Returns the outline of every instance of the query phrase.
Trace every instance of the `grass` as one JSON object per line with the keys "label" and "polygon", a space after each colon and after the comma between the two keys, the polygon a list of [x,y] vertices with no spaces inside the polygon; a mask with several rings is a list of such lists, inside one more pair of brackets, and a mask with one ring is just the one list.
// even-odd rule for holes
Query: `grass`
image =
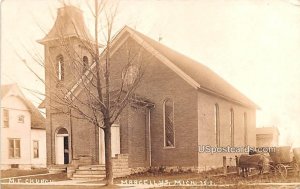
{"label": "grass", "polygon": [[[29,182],[29,181],[34,183],[41,182],[41,180],[46,181],[58,181],[69,180],[67,177],[66,173],[62,173],[54,174],[47,174],[48,171],[46,168],[42,168],[40,169],[24,170],[16,169],[2,170],[1,173],[1,182],[3,183],[14,182],[18,182],[22,183]],[[21,178],[17,178],[9,179],[7,178],[16,177],[20,177],[21,175]],[[46,175],[38,175],[39,174],[46,174]],[[36,175],[38,176],[29,176],[31,175]]]}
{"label": "grass", "polygon": [[59,181],[69,180],[66,173],[58,173],[56,174],[40,175],[36,176],[32,176],[19,178],[11,179],[5,179],[0,182],[4,183],[8,183],[12,182],[16,183],[17,182],[21,183],[25,183],[29,182],[34,183],[48,182]]}
{"label": "grass", "polygon": [[1,178],[5,178],[21,176],[31,175],[38,174],[43,174],[48,173],[48,170],[46,168],[42,168],[40,169],[23,170],[18,169],[14,169],[2,170],[1,173]]}
{"label": "grass", "polygon": [[102,186],[47,186],[37,185],[39,186],[30,185],[26,186],[22,185],[4,185],[0,187],[2,188],[0,189],[54,189],[52,188],[59,189],[100,189],[98,188],[105,189],[109,189],[122,188],[120,187],[114,186],[110,187]]}
{"label": "grass", "polygon": [[[266,188],[272,189],[275,188],[283,188],[283,186],[273,186],[275,185],[268,186],[264,186],[250,185],[257,183],[285,183],[300,182],[300,177],[298,176],[289,175],[288,178],[284,178],[270,174],[256,175],[246,178],[239,176],[233,172],[230,173],[226,176],[222,175],[222,169],[215,169],[201,173],[187,172],[174,172],[172,173],[156,171],[150,171],[143,173],[130,175],[126,177],[114,179],[114,184],[119,184],[123,183],[127,181],[127,184],[131,184],[135,182],[143,182],[145,181],[153,183],[158,183],[166,181],[172,184],[179,180],[182,181],[194,181],[194,183],[199,184],[203,183],[203,186],[200,188],[220,188],[219,184],[220,185],[230,185],[222,188],[234,189],[235,188],[242,189],[259,188],[257,189]],[[177,184],[176,189],[190,188],[194,185],[184,186]],[[94,181],[92,182],[85,182],[88,183],[103,183],[103,181]],[[165,188],[174,188],[174,186],[165,185]],[[295,186],[284,186],[284,188],[295,188]],[[205,186],[204,181],[209,184]],[[235,169],[231,169],[231,171],[235,171]],[[212,186],[217,185],[219,186]]]}
{"label": "grass", "polygon": [[[185,181],[193,181],[198,184],[205,181],[214,185],[225,185],[227,184],[230,185],[223,188],[230,189],[239,188],[243,189],[258,188],[258,189],[265,188],[269,189],[274,188],[295,188],[295,186],[264,186],[250,185],[257,183],[285,183],[300,182],[300,176],[289,175],[288,178],[282,178],[282,177],[269,174],[260,175],[256,175],[246,178],[239,176],[235,173],[229,174],[227,176],[221,175],[223,169],[216,169],[200,173],[188,172],[174,172],[172,173],[160,171],[150,171],[143,173],[130,175],[123,178],[119,178],[115,179],[115,184],[120,184],[126,180],[131,182],[138,181],[146,181],[154,183],[158,183],[166,180],[171,184],[178,180]],[[27,179],[35,179],[39,180],[44,179],[53,181],[57,181],[68,180],[65,173],[60,173],[58,174],[43,175],[39,176],[23,177],[22,180]],[[41,173],[45,173],[45,170],[18,171],[14,170],[9,170],[4,172],[6,176],[11,175],[16,176],[27,175],[35,173],[39,174]],[[30,186],[20,185],[2,185],[2,187],[8,189],[12,188],[37,189],[48,189],[54,186],[28,185]],[[88,189],[101,188],[108,188],[101,186],[55,186],[56,189],[73,189],[77,189],[84,188]],[[104,181],[87,181],[84,183],[95,184],[104,184]],[[191,188],[192,185],[186,186],[178,185],[175,189]],[[210,186],[202,186],[201,188],[219,188],[219,186]],[[174,188],[174,186],[167,187],[167,184],[165,188]],[[112,188],[125,188],[123,187],[109,187]],[[230,170],[234,172],[234,169]],[[8,178],[7,180],[4,182],[8,182]]]}
{"label": "grass", "polygon": [[[231,169],[231,173],[227,174],[227,176],[221,174],[223,169],[215,169],[200,173],[187,172],[177,173],[155,172],[148,172],[140,174],[131,175],[127,177],[115,179],[115,183],[118,184],[125,181],[130,181],[134,182],[135,180],[139,181],[144,180],[152,181],[153,182],[157,182],[165,180],[174,184],[177,180],[186,181],[193,181],[197,184],[203,184],[203,188],[219,188],[219,186],[211,186],[214,185],[230,185],[224,188],[239,188],[243,189],[258,188],[258,189],[263,188],[282,188],[282,186],[264,186],[250,185],[257,183],[287,183],[300,182],[300,176],[296,176],[290,173],[287,178],[283,178],[278,175],[270,174],[271,173],[266,173],[262,175],[255,175],[245,178],[234,173],[235,169]],[[177,185],[176,189],[187,188],[191,188],[192,185],[188,186],[183,186]],[[286,186],[283,188],[295,188],[295,186]],[[175,186],[165,187],[166,188],[172,188]],[[209,184],[205,186],[205,181]]]}

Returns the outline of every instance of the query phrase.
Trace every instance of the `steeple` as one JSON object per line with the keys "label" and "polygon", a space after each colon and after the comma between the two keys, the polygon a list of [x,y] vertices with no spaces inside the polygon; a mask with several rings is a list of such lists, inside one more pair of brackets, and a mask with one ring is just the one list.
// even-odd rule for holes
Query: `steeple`
{"label": "steeple", "polygon": [[82,12],[79,8],[72,6],[68,5],[58,9],[57,16],[56,20],[54,25],[48,34],[42,39],[38,41],[39,43],[44,44],[50,41],[64,38],[75,37],[80,38],[80,39],[85,41],[92,42],[94,41],[85,24]]}

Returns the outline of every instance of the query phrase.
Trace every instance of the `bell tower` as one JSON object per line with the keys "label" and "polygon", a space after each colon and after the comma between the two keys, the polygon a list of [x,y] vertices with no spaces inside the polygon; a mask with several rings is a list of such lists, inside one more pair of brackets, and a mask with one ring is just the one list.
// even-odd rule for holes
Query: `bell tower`
{"label": "bell tower", "polygon": [[[82,11],[76,7],[72,6],[65,6],[58,9],[56,20],[52,28],[46,36],[38,42],[44,46],[45,86],[45,101],[39,106],[46,108],[47,157],[47,165],[56,164],[58,161],[56,139],[58,135],[57,131],[61,128],[64,128],[68,134],[72,132],[71,116],[62,113],[60,110],[66,110],[71,112],[66,105],[57,101],[58,98],[63,98],[66,92],[70,90],[92,63],[93,58],[92,53],[95,46],[94,41],[85,24]],[[68,152],[65,159],[73,160],[73,140],[71,133],[68,140]]]}
{"label": "bell tower", "polygon": [[94,41],[85,24],[81,9],[73,6],[65,6],[58,9],[56,21],[55,21],[54,25],[48,34],[42,39],[38,41],[40,44],[44,45],[45,67],[46,94],[48,89],[54,91],[63,87],[67,89],[73,85],[82,75],[84,71],[88,68],[92,61],[92,54]]}

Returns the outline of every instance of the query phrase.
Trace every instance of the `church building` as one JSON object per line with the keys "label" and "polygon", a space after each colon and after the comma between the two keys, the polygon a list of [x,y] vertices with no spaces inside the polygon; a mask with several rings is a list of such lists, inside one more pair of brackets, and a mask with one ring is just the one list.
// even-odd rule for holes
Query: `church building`
{"label": "church building", "polygon": [[[140,83],[135,92],[142,100],[125,108],[119,119],[112,127],[112,151],[114,158],[127,157],[127,166],[131,172],[138,170],[145,170],[151,167],[164,167],[168,170],[187,169],[198,171],[222,166],[222,156],[235,157],[235,153],[199,153],[199,146],[206,145],[213,147],[233,146],[240,147],[247,145],[255,146],[256,110],[258,106],[206,66],[187,57],[129,27],[125,26],[116,34],[111,44],[111,77],[112,83],[122,77],[120,68],[123,63],[124,56],[129,44],[136,49],[142,49],[143,57],[151,57],[145,63],[147,67]],[[77,99],[85,102],[86,98],[82,85],[90,85],[77,76],[78,69],[68,57],[73,56],[78,56],[78,60],[83,62],[82,74],[85,74],[87,69],[93,68],[95,63],[89,49],[83,44],[93,45],[93,38],[84,22],[82,11],[74,6],[66,6],[58,9],[57,17],[53,27],[45,37],[37,42],[44,46],[45,60],[46,100],[39,106],[46,108],[47,158],[47,165],[70,165],[75,162],[93,165],[104,165],[104,140],[103,131],[87,121],[82,119],[77,119],[68,108],[68,103],[61,106],[65,111],[55,110],[56,94],[63,92],[62,86],[67,87]]]}

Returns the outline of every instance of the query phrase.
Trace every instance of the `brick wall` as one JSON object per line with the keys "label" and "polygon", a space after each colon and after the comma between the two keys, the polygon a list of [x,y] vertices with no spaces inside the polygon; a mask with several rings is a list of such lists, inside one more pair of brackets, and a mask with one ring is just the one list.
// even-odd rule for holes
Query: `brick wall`
{"label": "brick wall", "polygon": [[[198,133],[198,141],[199,145],[207,145],[216,146],[215,127],[215,116],[214,105],[217,103],[219,107],[220,133],[220,146],[223,147],[230,145],[231,136],[230,129],[230,109],[232,108],[234,111],[234,146],[239,147],[244,147],[244,114],[246,111],[247,115],[248,141],[246,145],[255,146],[255,110],[247,108],[211,95],[206,94],[200,91],[198,94],[198,103],[199,109],[198,114],[199,118]],[[234,158],[237,153],[199,153],[198,156],[199,168],[203,170],[216,167],[222,167],[222,157],[225,156]]]}
{"label": "brick wall", "polygon": [[148,155],[147,151],[148,147],[147,134],[147,130],[146,117],[148,116],[146,110],[142,108],[135,108],[131,107],[129,108],[130,110],[128,116],[128,130],[129,142],[128,140],[129,148],[129,167],[143,167],[147,166],[148,162]]}
{"label": "brick wall", "polygon": [[[95,153],[93,154],[90,152],[95,150],[95,142],[90,141],[95,139],[92,134],[96,131],[85,123],[74,119],[70,120],[70,117],[66,114],[61,112],[60,110],[69,111],[61,102],[60,98],[65,95],[65,87],[67,88],[74,85],[78,80],[78,78],[82,72],[82,65],[78,64],[78,62],[82,62],[82,57],[87,56],[91,65],[92,59],[87,50],[82,46],[82,42],[75,38],[71,38],[64,41],[63,46],[61,42],[57,40],[49,41],[45,46],[45,77],[46,89],[45,87],[46,97],[45,103],[46,109],[46,129],[47,151],[47,164],[50,165],[55,163],[55,140],[56,130],[60,127],[66,128],[69,134],[70,154],[72,153],[71,143],[74,142],[74,155],[83,154],[93,155],[93,160],[94,161],[96,160]],[[57,58],[61,54],[64,58],[64,81],[58,82],[57,78],[57,74],[55,70],[57,66]],[[73,142],[71,135],[72,131],[75,137]],[[71,61],[74,57],[78,58],[78,61]],[[59,86],[58,83],[64,84],[64,86]],[[71,127],[72,122],[75,126]]]}
{"label": "brick wall", "polygon": [[[122,64],[127,61],[126,48],[134,49],[138,49],[144,59],[142,60],[147,66],[144,76],[136,92],[139,95],[148,99],[155,104],[155,108],[151,110],[151,129],[152,151],[152,166],[170,166],[174,165],[179,166],[197,166],[197,110],[197,91],[170,69],[147,52],[136,47],[136,43],[131,40],[129,40],[127,44],[122,46],[121,48],[112,59],[113,63],[111,68],[114,70],[113,79],[116,86],[120,80],[122,69]],[[164,148],[163,123],[163,103],[166,98],[172,98],[175,106],[174,113],[175,139],[176,141],[175,148]],[[132,151],[133,154],[136,153]]]}
{"label": "brick wall", "polygon": [[[136,91],[137,94],[151,101],[156,106],[151,111],[151,151],[151,165],[155,167],[164,166],[178,166],[182,167],[209,166],[222,164],[222,155],[198,154],[198,144],[214,144],[214,116],[213,118],[214,104],[218,102],[220,109],[221,145],[225,145],[229,144],[229,128],[230,108],[234,108],[235,112],[235,137],[236,145],[243,145],[243,136],[242,117],[244,112],[247,112],[249,133],[248,140],[250,145],[255,144],[255,135],[251,136],[255,131],[255,110],[251,110],[246,108],[198,91],[193,88],[185,81],[173,71],[157,59],[151,54],[140,48],[133,40],[129,39],[127,43],[122,45],[112,58],[112,62],[111,67],[113,71],[111,74],[112,88],[117,88],[120,84],[122,76],[122,70],[128,58],[128,49],[141,54],[142,62],[147,65],[145,73]],[[121,153],[129,153],[129,166],[134,167],[148,166],[149,156],[149,151],[147,142],[149,139],[146,111],[144,116],[142,113],[134,112],[128,106],[120,117],[121,147]],[[91,155],[95,161],[97,137],[93,126],[89,123],[73,119],[72,124],[73,131],[74,156],[85,154]],[[175,148],[164,148],[163,111],[163,103],[166,98],[171,98],[174,103],[174,114],[175,144]],[[59,125],[69,125],[63,115],[61,118],[51,118],[52,122],[47,121],[48,127],[52,125],[52,133],[57,127],[55,121]],[[49,137],[50,129],[47,127],[47,136]],[[82,91],[81,98],[85,98]]]}
{"label": "brick wall", "polygon": [[114,178],[122,177],[126,176],[130,174],[130,170],[128,166],[128,154],[117,154],[115,158],[114,156],[112,159],[113,175]]}

